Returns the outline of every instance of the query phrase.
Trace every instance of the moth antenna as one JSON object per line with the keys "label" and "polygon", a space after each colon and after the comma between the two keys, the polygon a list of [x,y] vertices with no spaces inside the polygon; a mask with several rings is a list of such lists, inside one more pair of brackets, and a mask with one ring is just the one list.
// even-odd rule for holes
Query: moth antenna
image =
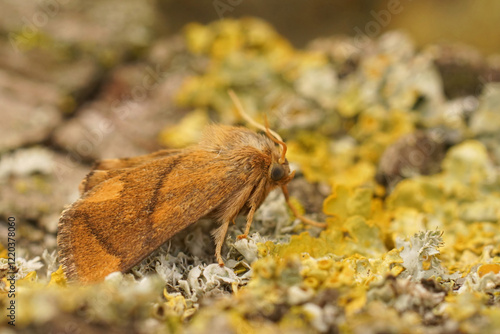
{"label": "moth antenna", "polygon": [[265,117],[266,126],[263,126],[254,120],[245,112],[241,102],[233,90],[228,90],[228,94],[236,107],[239,113],[245,121],[258,129],[264,131],[273,142],[282,146],[282,153],[278,163],[283,164],[285,161],[285,156],[287,149],[286,145],[279,134],[269,128],[267,120],[267,117]]}
{"label": "moth antenna", "polygon": [[282,164],[285,162],[285,158],[287,150],[287,145],[283,141],[279,139],[274,137],[270,131],[268,122],[267,115],[264,115],[265,126],[265,130],[268,137],[274,142],[282,146],[282,152],[281,156],[279,160],[279,163]]}

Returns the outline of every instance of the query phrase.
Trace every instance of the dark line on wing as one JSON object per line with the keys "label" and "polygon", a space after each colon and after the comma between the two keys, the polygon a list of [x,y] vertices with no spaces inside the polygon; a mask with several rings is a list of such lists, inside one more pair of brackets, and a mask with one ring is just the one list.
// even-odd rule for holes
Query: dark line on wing
{"label": "dark line on wing", "polygon": [[[153,228],[153,224],[152,217],[158,203],[158,199],[159,193],[162,187],[167,175],[182,161],[183,157],[182,156],[173,159],[173,161],[169,165],[165,167],[163,171],[159,174],[158,179],[155,185],[154,191],[148,206],[145,213],[146,215],[146,219],[144,223],[144,227],[145,231],[149,231]],[[151,242],[152,237],[152,233],[143,233],[146,237],[143,242],[143,247],[147,245]]]}
{"label": "dark line on wing", "polygon": [[[115,256],[117,255],[116,250],[111,247],[112,245],[106,241],[105,237],[99,233],[97,229],[94,229],[90,222],[90,215],[77,209],[72,215],[72,221],[77,222],[81,221],[89,233],[94,236],[97,240],[100,246],[105,249],[108,254]],[[73,235],[73,237],[79,237],[74,235]]]}

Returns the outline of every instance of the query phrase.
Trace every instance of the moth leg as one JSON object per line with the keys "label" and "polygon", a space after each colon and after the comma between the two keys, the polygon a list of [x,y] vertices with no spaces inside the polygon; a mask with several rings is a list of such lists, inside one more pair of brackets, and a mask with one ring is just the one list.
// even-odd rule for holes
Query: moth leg
{"label": "moth leg", "polygon": [[292,204],[290,201],[289,196],[288,190],[285,184],[281,188],[283,193],[285,197],[285,199],[288,205],[296,217],[304,223],[314,226],[319,227],[325,228],[327,226],[326,223],[320,223],[307,218],[301,215],[298,211]]}
{"label": "moth leg", "polygon": [[245,230],[244,234],[240,235],[237,236],[237,239],[240,240],[246,238],[247,238],[248,235],[250,230],[251,225],[253,221],[253,217],[256,210],[256,206],[254,205],[252,205],[249,212],[247,216],[247,221]]}
{"label": "moth leg", "polygon": [[231,220],[227,220],[227,221],[222,223],[217,229],[212,232],[212,235],[214,239],[216,246],[215,254],[218,264],[222,267],[224,266],[224,262],[222,258],[221,253],[222,248],[228,228],[229,224],[230,224]]}

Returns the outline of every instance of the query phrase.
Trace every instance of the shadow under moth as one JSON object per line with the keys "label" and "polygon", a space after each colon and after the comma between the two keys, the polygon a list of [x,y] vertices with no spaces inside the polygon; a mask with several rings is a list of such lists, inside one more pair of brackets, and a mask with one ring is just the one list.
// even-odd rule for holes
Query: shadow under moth
{"label": "shadow under moth", "polygon": [[233,92],[228,92],[237,108],[244,118],[265,131],[267,135],[259,134],[246,128],[221,125],[211,125],[207,127],[198,145],[179,150],[162,150],[148,155],[131,158],[104,160],[96,163],[93,169],[80,184],[81,197],[63,212],[58,225],[58,236],[59,258],[68,280],[87,283],[101,280],[110,273],[117,271],[126,272],[179,232],[204,217],[214,219],[219,225],[212,233],[216,246],[215,255],[219,265],[224,266],[221,251],[229,225],[240,214],[247,214],[245,233],[237,238],[244,238],[248,235],[255,212],[273,188],[281,187],[286,200],[296,217],[309,224],[323,226],[300,215],[290,203],[286,184],[293,179],[295,173],[291,172],[285,156],[287,147],[280,137],[267,127],[263,127],[246,116],[240,103]]}

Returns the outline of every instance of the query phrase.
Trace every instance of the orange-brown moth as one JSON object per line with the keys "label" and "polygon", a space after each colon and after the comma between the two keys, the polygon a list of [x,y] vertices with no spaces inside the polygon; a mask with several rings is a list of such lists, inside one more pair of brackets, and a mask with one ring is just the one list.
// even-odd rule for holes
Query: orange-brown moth
{"label": "orange-brown moth", "polygon": [[[87,283],[101,280],[111,272],[119,271],[126,272],[180,231],[204,217],[213,218],[219,225],[212,233],[216,246],[215,255],[220,266],[224,265],[221,252],[229,224],[241,213],[247,214],[246,232],[238,238],[243,238],[248,235],[254,214],[272,189],[281,187],[287,202],[296,216],[305,222],[313,225],[325,226],[301,216],[290,203],[286,185],[294,176],[285,157],[287,147],[278,135],[265,127],[266,136],[241,127],[211,125],[205,130],[200,144],[180,150],[162,150],[152,154],[132,158],[105,160],[96,163],[93,169],[80,184],[81,197],[62,213],[58,227],[59,258],[68,279]],[[247,120],[256,125],[245,113],[233,92],[229,92],[237,108]]]}

